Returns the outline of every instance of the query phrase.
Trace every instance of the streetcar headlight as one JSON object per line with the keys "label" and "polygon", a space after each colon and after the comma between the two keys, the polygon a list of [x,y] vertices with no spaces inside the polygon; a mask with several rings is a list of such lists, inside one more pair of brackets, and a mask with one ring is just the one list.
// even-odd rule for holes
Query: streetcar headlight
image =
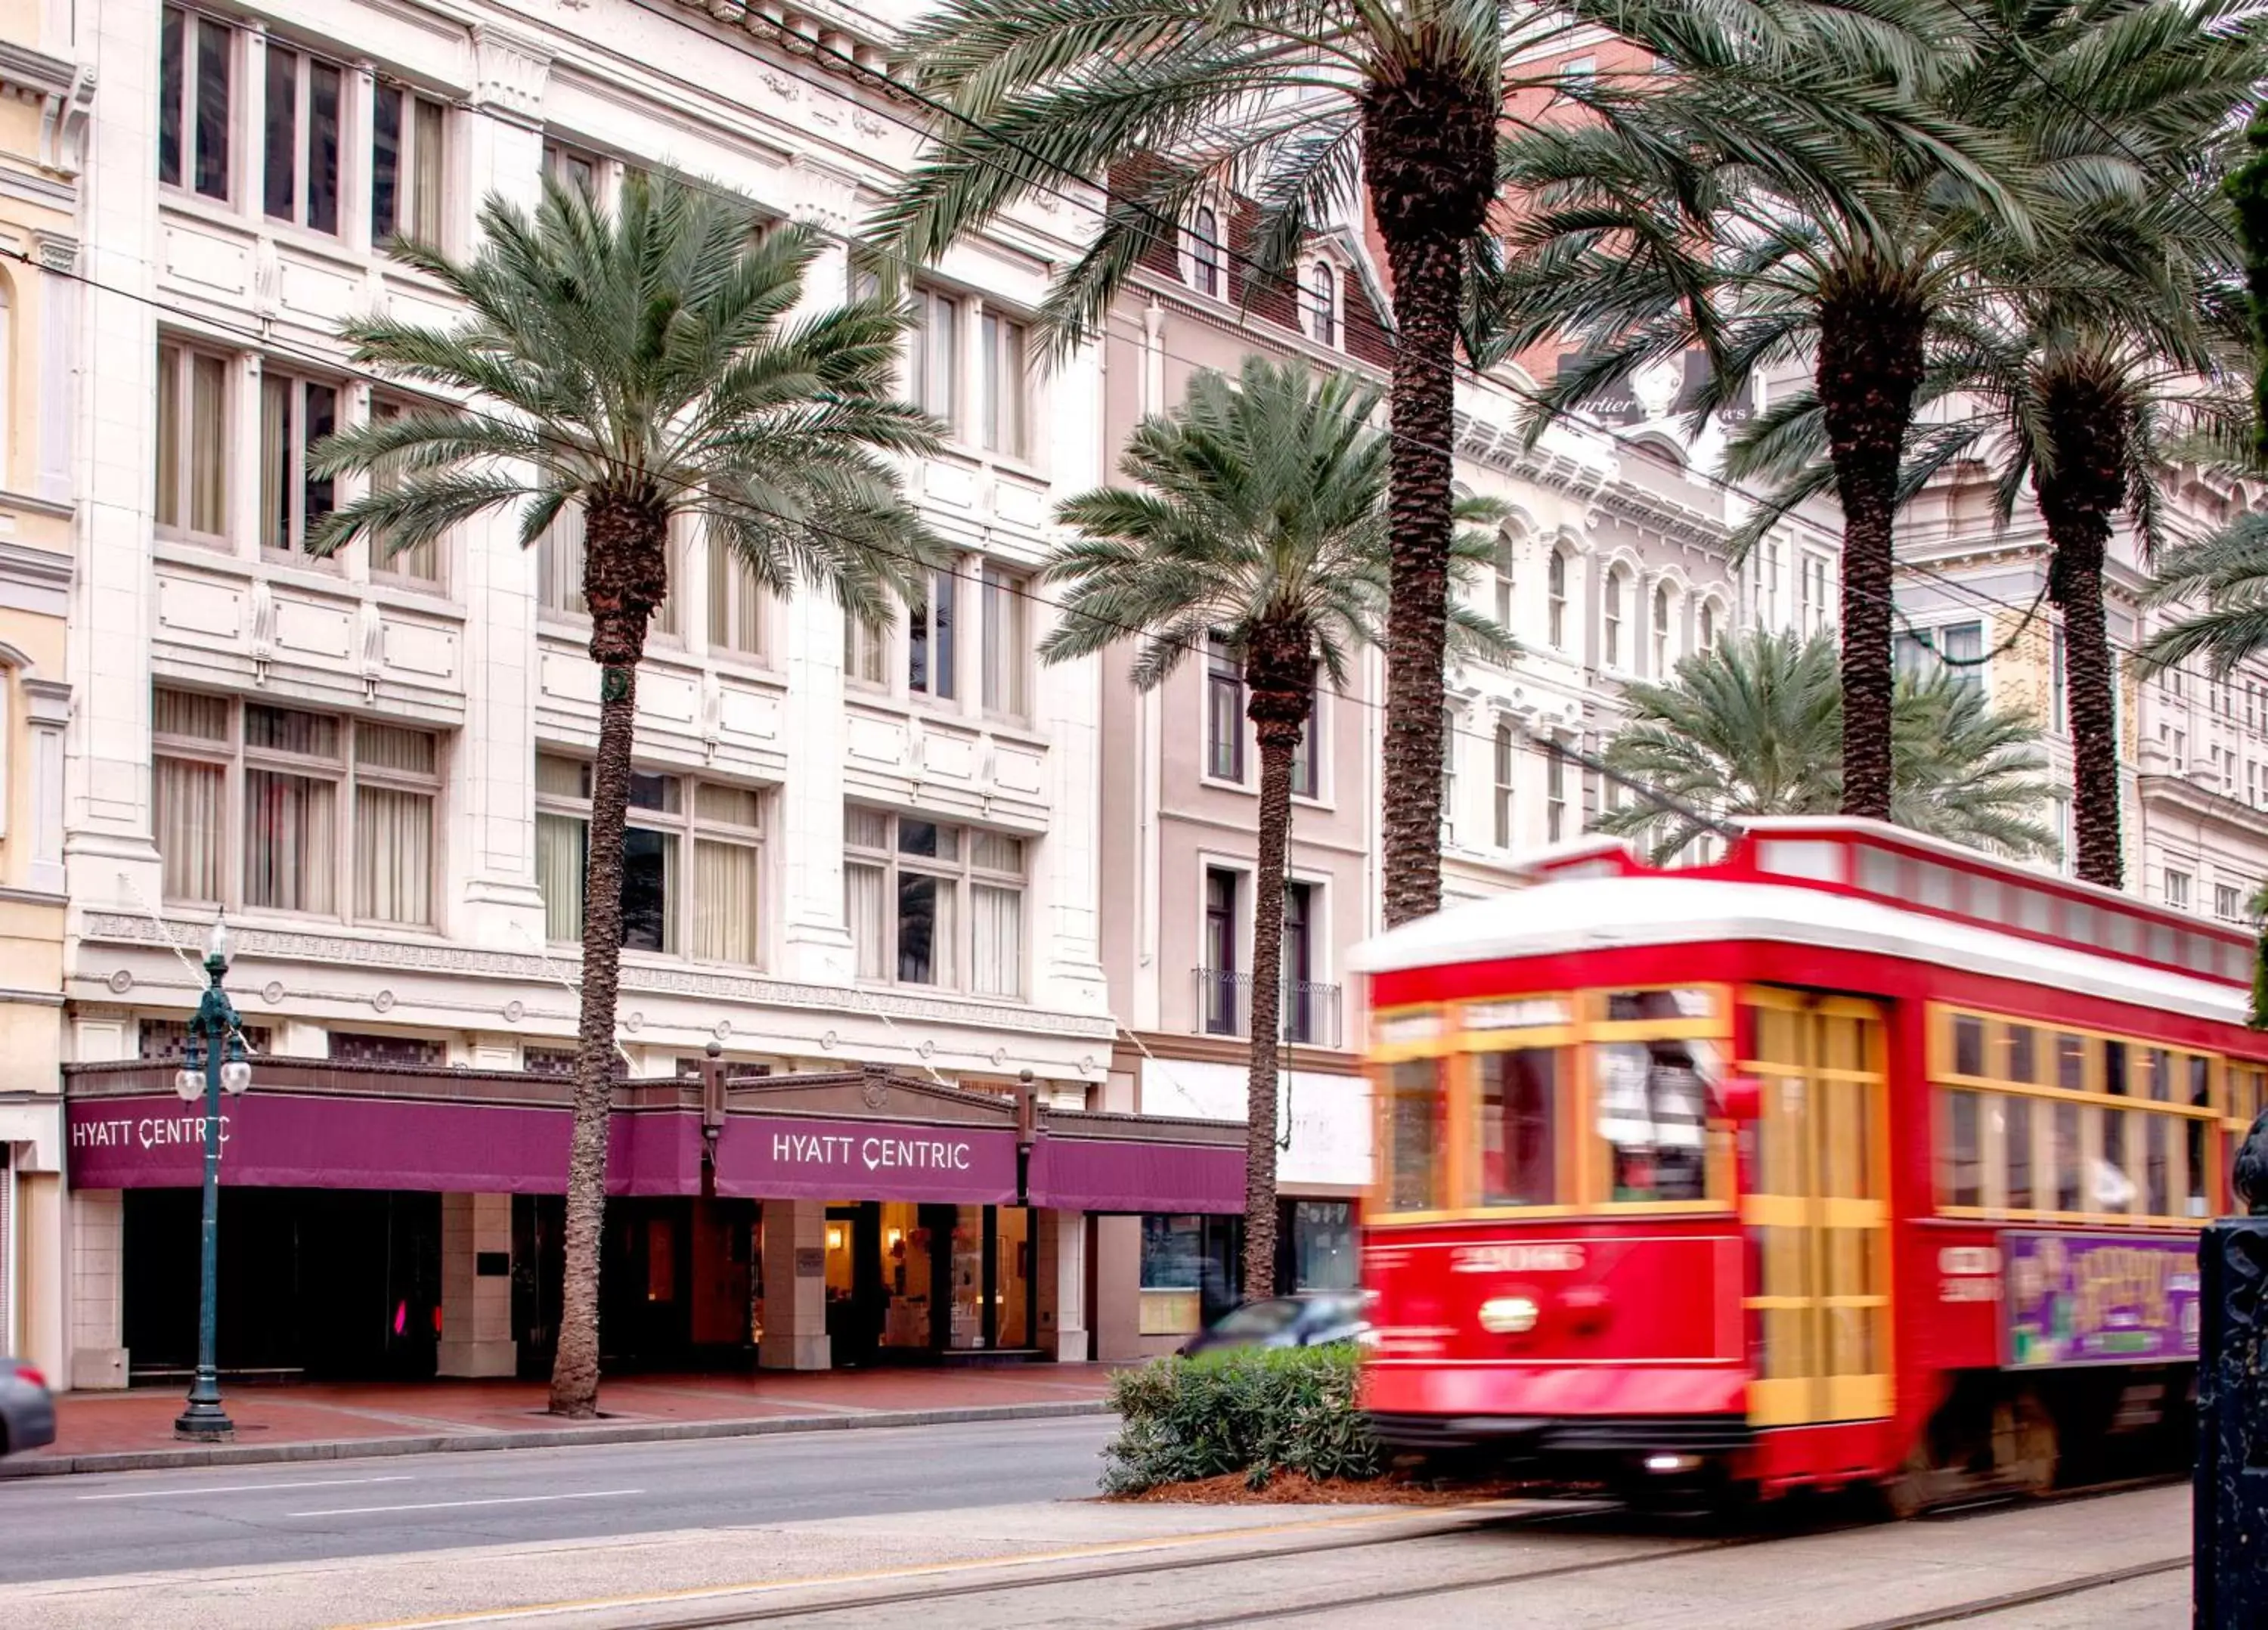
{"label": "streetcar headlight", "polygon": [[1505,1335],[1524,1334],[1533,1330],[1538,1322],[1539,1309],[1535,1301],[1527,1296],[1492,1297],[1482,1303],[1478,1317],[1483,1329],[1491,1334]]}

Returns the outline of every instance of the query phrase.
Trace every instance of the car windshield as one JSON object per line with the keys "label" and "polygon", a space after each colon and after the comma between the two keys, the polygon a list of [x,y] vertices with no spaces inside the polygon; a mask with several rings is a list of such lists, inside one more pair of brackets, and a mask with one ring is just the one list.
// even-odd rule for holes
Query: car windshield
{"label": "car windshield", "polygon": [[1258,1301],[1239,1308],[1224,1317],[1214,1327],[1215,1332],[1222,1335],[1260,1336],[1274,1334],[1290,1327],[1299,1317],[1301,1303],[1290,1298],[1278,1298]]}

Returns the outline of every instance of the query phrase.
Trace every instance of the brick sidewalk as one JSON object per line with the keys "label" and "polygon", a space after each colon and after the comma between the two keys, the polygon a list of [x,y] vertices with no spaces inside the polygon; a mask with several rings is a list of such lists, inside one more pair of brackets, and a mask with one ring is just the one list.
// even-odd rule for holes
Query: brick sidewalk
{"label": "brick sidewalk", "polygon": [[618,1441],[826,1427],[899,1424],[970,1412],[999,1418],[1099,1411],[1112,1372],[1108,1366],[1065,1364],[926,1369],[638,1376],[606,1381],[600,1394],[601,1418],[587,1424],[562,1420],[543,1412],[549,1389],[541,1382],[509,1380],[357,1384],[244,1385],[225,1389],[225,1405],[237,1427],[233,1445],[211,1449],[177,1442],[172,1423],[184,1404],[180,1387],[66,1394],[57,1399],[58,1438],[49,1448],[0,1464],[0,1476],[48,1470],[321,1457],[447,1448],[503,1448],[534,1437],[547,1444],[581,1436]]}

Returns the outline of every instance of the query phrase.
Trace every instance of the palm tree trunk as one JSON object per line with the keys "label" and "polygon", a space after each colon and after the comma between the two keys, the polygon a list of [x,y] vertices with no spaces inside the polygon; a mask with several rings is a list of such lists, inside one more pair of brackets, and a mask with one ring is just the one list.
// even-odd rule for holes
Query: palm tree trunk
{"label": "palm tree trunk", "polygon": [[599,1281],[615,1058],[622,912],[623,850],[635,730],[635,676],[652,611],[666,593],[666,509],[651,496],[644,502],[594,498],[586,509],[585,595],[593,616],[592,656],[600,666],[600,740],[593,766],[584,887],[583,951],[576,1077],[563,1235],[563,1305],[549,1403],[550,1412],[578,1420],[595,1416],[600,1381]]}
{"label": "palm tree trunk", "polygon": [[2051,542],[2050,596],[2062,613],[2066,647],[2066,704],[2073,745],[2076,872],[2081,880],[2115,889],[2124,886],[2114,660],[2110,652],[2103,594],[2103,570],[2114,516],[2125,501],[2127,481],[2124,455],[2132,414],[2122,394],[2082,365],[2047,374],[2040,381],[2051,460],[2037,479],[2039,505]]}
{"label": "palm tree trunk", "polygon": [[1822,301],[1816,388],[1830,438],[1830,459],[1844,517],[1841,600],[1843,680],[1843,814],[1889,821],[1891,800],[1892,640],[1896,492],[1900,461],[1923,372],[1925,314],[1914,296],[1869,265],[1852,269]]}
{"label": "palm tree trunk", "polygon": [[1451,542],[1454,380],[1464,243],[1481,229],[1494,190],[1496,91],[1452,67],[1411,70],[1371,85],[1364,102],[1366,183],[1373,214],[1388,251],[1396,332],[1390,394],[1389,527],[1391,544],[1383,778],[1382,904],[1388,927],[1439,910],[1443,688]]}

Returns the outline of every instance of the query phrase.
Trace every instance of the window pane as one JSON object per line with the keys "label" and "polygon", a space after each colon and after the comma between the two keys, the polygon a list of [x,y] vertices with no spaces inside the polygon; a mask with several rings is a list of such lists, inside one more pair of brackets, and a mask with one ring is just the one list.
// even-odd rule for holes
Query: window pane
{"label": "window pane", "polygon": [[853,807],[845,810],[845,844],[849,846],[874,850],[886,849],[889,843],[889,817],[880,812]]}
{"label": "window pane", "polygon": [[[431,921],[434,800],[430,795],[364,785],[356,792],[356,915],[362,919],[423,925]],[[417,733],[396,731],[384,734],[410,737]]]}
{"label": "window pane", "polygon": [[1705,1144],[1706,1095],[1704,1076],[1714,1073],[1714,1061],[1705,1057],[1704,1044],[1670,1041],[1603,1044],[1593,1049],[1598,1083],[1597,1131],[1610,1145],[1612,1158],[1611,1199],[1621,1201],[1702,1199],[1706,1197]]}
{"label": "window pane", "polygon": [[1984,1024],[1981,1019],[1966,1015],[1956,1015],[1953,1022],[1954,1055],[1953,1071],[1955,1074],[1977,1078],[1984,1073]]}
{"label": "window pane", "polygon": [[673,911],[676,838],[673,835],[632,826],[625,831],[622,887],[622,945],[627,948],[664,953],[676,951]]}
{"label": "window pane", "polygon": [[154,691],[152,728],[156,734],[225,743],[229,736],[229,702],[223,697],[160,689]]}
{"label": "window pane", "polygon": [[266,52],[267,77],[265,106],[264,207],[268,215],[290,220],[295,216],[298,141],[297,129],[297,85],[298,56],[271,44]]}
{"label": "window pane", "polygon": [[[337,787],[329,781],[276,771],[248,769],[245,778],[246,822],[243,894],[248,906],[329,915],[335,914]],[[247,741],[250,735],[250,714],[266,710],[247,709]]]}
{"label": "window pane", "polygon": [[423,243],[438,245],[443,234],[442,208],[444,201],[445,111],[438,103],[413,98],[414,121],[409,225],[413,235]]}
{"label": "window pane", "polygon": [[164,10],[161,19],[160,104],[159,117],[159,175],[163,184],[179,186],[181,181],[182,106],[186,76],[185,38],[187,22],[183,13],[170,5]]}
{"label": "window pane", "polygon": [[336,393],[333,387],[311,383],[304,386],[304,412],[298,451],[303,476],[301,535],[294,543],[304,549],[306,534],[335,508],[335,479],[306,473],[306,456],[335,430]]}
{"label": "window pane", "polygon": [[225,771],[220,766],[159,757],[154,762],[156,840],[163,861],[163,894],[169,899],[219,904],[225,897]]}
{"label": "window pane", "polygon": [[760,852],[751,845],[696,841],[694,847],[696,871],[695,916],[693,955],[704,959],[752,966],[757,962]]}
{"label": "window pane", "polygon": [[2097,1118],[2100,1130],[2100,1154],[2093,1167],[2089,1210],[2117,1213],[2129,1211],[2135,1192],[2127,1169],[2127,1113],[2120,1110],[2088,1111]]}
{"label": "window pane", "polygon": [[957,579],[950,571],[932,573],[931,608],[934,638],[931,693],[941,699],[952,699],[955,695],[956,652],[955,636]]}
{"label": "window pane", "polygon": [[541,813],[536,817],[536,863],[538,888],[545,906],[546,938],[561,942],[580,941],[583,931],[582,903],[585,868],[585,823],[578,818]]}
{"label": "window pane", "polygon": [[536,760],[536,790],[540,795],[573,800],[587,800],[590,794],[589,767],[586,763],[550,755],[539,754]]}
{"label": "window pane", "polygon": [[2007,1078],[2021,1082],[2032,1083],[2037,1081],[2036,1033],[2029,1026],[2011,1025],[2008,1029],[2008,1060],[2007,1067]]}
{"label": "window pane", "polygon": [[338,720],[329,716],[253,704],[245,709],[245,741],[247,748],[331,759],[339,758]]}
{"label": "window pane", "polygon": [[898,851],[904,854],[949,860],[959,858],[958,829],[902,817],[898,822]]}
{"label": "window pane", "polygon": [[372,768],[428,776],[438,773],[438,737],[431,733],[361,722],[355,728],[355,756],[357,763]]}
{"label": "window pane", "polygon": [[2083,1090],[2085,1087],[2085,1046],[2083,1037],[2068,1035],[2058,1035],[2055,1039],[2056,1073],[2055,1085],[2066,1090]]}
{"label": "window pane", "polygon": [[2073,1213],[2080,1209],[2080,1109],[2077,1104],[2059,1103],[2053,1105],[2053,1123],[2055,1210]]}
{"label": "window pane", "polygon": [[886,977],[887,935],[884,908],[886,874],[882,867],[849,864],[844,867],[846,921],[854,943],[858,977],[877,981]]}
{"label": "window pane", "polygon": [[290,483],[293,384],[286,376],[270,374],[261,380],[261,545],[280,551],[291,546],[291,488]]}
{"label": "window pane", "polygon": [[2171,1193],[2169,1147],[2169,1118],[2162,1115],[2151,1115],[2142,1117],[2145,1129],[2145,1205],[2148,1215],[2165,1216],[2175,1214]]}
{"label": "window pane", "polygon": [[309,62],[308,138],[306,225],[316,231],[335,233],[338,231],[338,201],[340,70],[332,65]]}
{"label": "window pane", "polygon": [[199,354],[191,357],[191,395],[188,433],[190,465],[189,526],[195,532],[217,535],[226,530],[224,435],[227,423],[225,365],[219,358]]}
{"label": "window pane", "polygon": [[584,515],[579,507],[571,506],[562,509],[537,542],[540,603],[546,610],[581,615],[588,609],[584,596]]}
{"label": "window pane", "polygon": [[630,808],[675,815],[681,809],[681,783],[678,778],[665,774],[632,771],[627,800]]}
{"label": "window pane", "polygon": [[897,979],[903,983],[936,984],[943,982],[943,970],[939,896],[951,887],[932,877],[907,873],[899,878],[897,891]]}
{"label": "window pane", "polygon": [[971,889],[973,944],[972,989],[978,993],[1009,997],[1021,995],[1022,952],[1020,930],[1022,896],[1020,890],[976,884]]}
{"label": "window pane", "polygon": [[1025,334],[1021,325],[987,313],[982,321],[986,407],[985,445],[988,449],[1018,457],[1024,456],[1023,401],[1025,384]]}
{"label": "window pane", "polygon": [[1439,1059],[1403,1061],[1391,1066],[1387,1083],[1388,1106],[1386,1130],[1388,1144],[1387,1210],[1393,1212],[1432,1210],[1442,1205],[1441,1132],[1445,1104],[1445,1088]]}
{"label": "window pane", "polygon": [[180,431],[182,353],[176,346],[162,345],[158,348],[156,501],[156,520],[159,526],[172,527],[180,525]]}
{"label": "window pane", "polygon": [[2006,1206],[2015,1210],[2031,1209],[2035,1205],[2032,1170],[2032,1132],[2035,1101],[2023,1096],[1996,1098],[1995,1112],[2001,1117],[2007,1186]]}
{"label": "window pane", "polygon": [[983,573],[983,705],[988,710],[1020,718],[1027,712],[1024,677],[1026,654],[1025,581],[988,565]]}
{"label": "window pane", "polygon": [[1556,1204],[1560,1198],[1555,1181],[1560,1053],[1554,1050],[1527,1049],[1478,1055],[1482,1123],[1480,1204],[1486,1206],[1535,1206]]}
{"label": "window pane", "polygon": [[195,191],[202,195],[225,201],[229,195],[232,52],[232,30],[202,18],[197,22],[198,78],[195,124]]}
{"label": "window pane", "polygon": [[402,137],[404,93],[399,87],[382,84],[375,86],[372,107],[373,130],[372,166],[371,225],[372,242],[381,245],[396,232]]}
{"label": "window pane", "polygon": [[761,794],[753,789],[703,784],[696,788],[696,813],[702,822],[721,822],[750,829],[759,826],[761,818]]}
{"label": "window pane", "polygon": [[1021,839],[986,830],[971,833],[971,863],[979,868],[1021,874],[1023,866],[1023,847]]}

